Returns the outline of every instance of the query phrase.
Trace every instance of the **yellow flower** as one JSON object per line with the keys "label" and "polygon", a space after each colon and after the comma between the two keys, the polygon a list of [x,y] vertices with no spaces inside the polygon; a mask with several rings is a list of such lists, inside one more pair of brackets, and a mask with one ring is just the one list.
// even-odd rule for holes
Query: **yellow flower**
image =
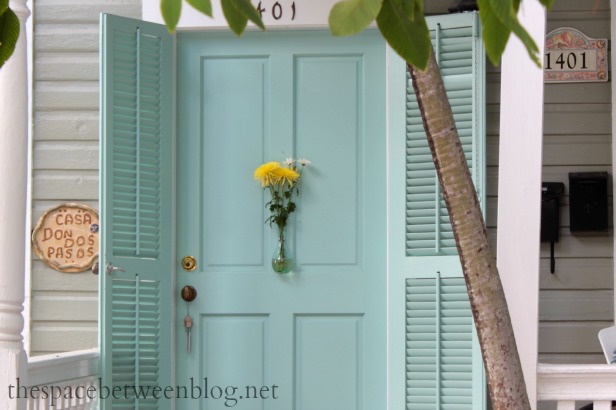
{"label": "yellow flower", "polygon": [[283,183],[288,181],[289,186],[293,186],[293,183],[298,180],[300,176],[295,170],[287,168],[282,167],[278,167],[272,172],[276,179],[275,183],[285,184]]}
{"label": "yellow flower", "polygon": [[261,181],[263,187],[277,183],[279,178],[276,172],[278,169],[282,169],[278,162],[269,162],[260,166],[255,170],[254,175],[254,179]]}

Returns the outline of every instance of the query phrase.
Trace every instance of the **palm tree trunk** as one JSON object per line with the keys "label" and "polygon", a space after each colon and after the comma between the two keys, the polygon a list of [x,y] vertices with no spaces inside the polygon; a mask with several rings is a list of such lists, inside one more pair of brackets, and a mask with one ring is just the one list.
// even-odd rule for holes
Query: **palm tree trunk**
{"label": "palm tree trunk", "polygon": [[490,247],[487,232],[476,192],[463,151],[439,69],[432,51],[427,69],[423,72],[409,65],[408,69],[412,78],[428,141],[446,205],[448,209],[463,270],[484,362],[492,403],[495,410],[513,409],[518,410],[530,409],[520,361],[505,296],[496,265],[494,254]]}

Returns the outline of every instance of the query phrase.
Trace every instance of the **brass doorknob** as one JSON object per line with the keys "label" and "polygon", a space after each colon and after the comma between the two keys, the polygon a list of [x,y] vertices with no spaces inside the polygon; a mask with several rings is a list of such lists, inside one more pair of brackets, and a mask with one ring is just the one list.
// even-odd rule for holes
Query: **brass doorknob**
{"label": "brass doorknob", "polygon": [[181,292],[181,296],[184,301],[189,302],[193,301],[197,296],[197,292],[195,288],[193,286],[187,285],[182,288]]}

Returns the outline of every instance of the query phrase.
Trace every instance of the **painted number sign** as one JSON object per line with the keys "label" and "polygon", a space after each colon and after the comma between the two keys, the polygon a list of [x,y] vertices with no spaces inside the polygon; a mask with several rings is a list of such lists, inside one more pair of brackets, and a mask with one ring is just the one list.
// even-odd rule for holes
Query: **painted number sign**
{"label": "painted number sign", "polygon": [[257,6],[257,10],[259,13],[262,19],[266,16],[273,18],[275,20],[280,20],[284,18],[291,21],[295,20],[296,14],[296,5],[294,1],[289,4],[283,4],[286,2],[275,1],[277,2],[272,2],[260,1]]}
{"label": "painted number sign", "polygon": [[544,61],[544,80],[549,83],[560,82],[592,82],[608,80],[607,59],[607,39],[594,39],[573,28],[559,28],[549,33],[546,38]]}
{"label": "painted number sign", "polygon": [[99,225],[98,212],[85,205],[69,203],[50,209],[41,216],[32,234],[32,241],[35,252],[40,259],[53,269],[63,272],[80,272],[90,269],[98,255],[99,232]]}

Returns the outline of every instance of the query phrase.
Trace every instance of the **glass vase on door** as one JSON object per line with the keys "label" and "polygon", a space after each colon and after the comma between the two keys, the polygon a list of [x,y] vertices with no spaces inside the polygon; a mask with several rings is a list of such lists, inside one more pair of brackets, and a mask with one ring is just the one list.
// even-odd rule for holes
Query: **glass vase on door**
{"label": "glass vase on door", "polygon": [[275,248],[274,253],[272,257],[272,267],[275,272],[280,273],[287,273],[291,272],[294,266],[294,261],[290,245],[286,240],[284,227],[278,227],[278,242]]}

